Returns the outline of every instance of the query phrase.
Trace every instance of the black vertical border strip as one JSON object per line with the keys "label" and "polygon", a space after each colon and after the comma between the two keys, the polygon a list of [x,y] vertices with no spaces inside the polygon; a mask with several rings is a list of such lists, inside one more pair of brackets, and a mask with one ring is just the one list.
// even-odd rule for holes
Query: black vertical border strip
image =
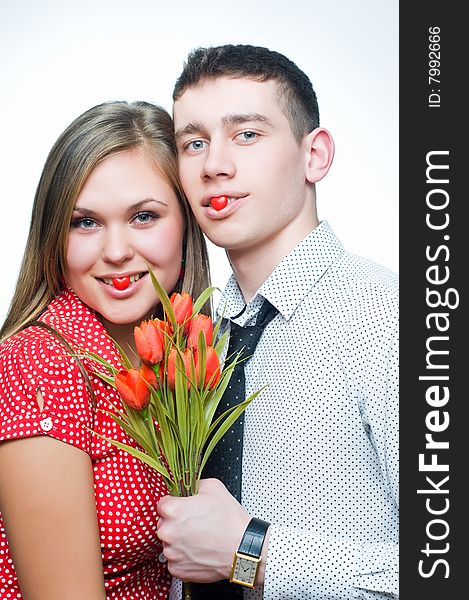
{"label": "black vertical border strip", "polygon": [[[429,1],[422,3],[400,2],[400,128],[400,266],[401,292],[400,406],[401,519],[400,534],[400,597],[426,600],[467,597],[467,544],[469,503],[466,488],[469,436],[467,413],[468,395],[465,373],[469,372],[467,296],[469,221],[465,215],[468,202],[464,181],[468,169],[465,159],[469,154],[462,142],[469,139],[467,117],[469,106],[465,99],[467,84],[467,26],[462,14],[463,3]],[[424,463],[430,463],[434,454],[437,465],[448,465],[448,471],[427,471],[419,468],[419,454],[425,454]],[[430,55],[431,29],[439,28],[439,55]],[[427,399],[428,389],[435,385],[442,405],[432,407]],[[426,449],[427,435],[431,433],[433,440],[449,444],[448,448]],[[432,73],[439,82],[430,81],[430,61],[438,57],[440,74]],[[429,171],[431,182],[427,181],[427,160],[436,165],[447,165],[448,169],[434,169]],[[439,303],[437,292],[454,307],[442,306],[430,307],[428,302]],[[428,227],[427,218],[435,225],[441,225],[449,219],[447,227],[438,230]],[[447,376],[448,380],[423,380],[420,376]],[[428,428],[440,424],[442,430],[434,433]],[[436,317],[428,317],[433,313],[440,313],[438,322],[442,331],[438,330]],[[449,353],[428,355],[430,349]],[[445,386],[450,397],[443,405]],[[448,152],[429,156],[429,152]]]}

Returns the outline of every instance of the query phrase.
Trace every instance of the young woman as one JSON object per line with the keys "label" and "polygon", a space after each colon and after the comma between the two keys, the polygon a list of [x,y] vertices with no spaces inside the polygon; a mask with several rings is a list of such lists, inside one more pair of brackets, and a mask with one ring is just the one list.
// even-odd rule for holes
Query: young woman
{"label": "young woman", "polygon": [[148,273],[150,268],[168,292],[183,289],[196,296],[208,285],[208,258],[203,236],[184,200],[177,174],[176,153],[171,118],[162,108],[146,103],[113,102],[96,106],[77,118],[62,134],[50,152],[35,197],[30,230],[16,291],[1,333],[0,366],[0,599],[55,600],[152,599],[168,597],[170,579],[156,531],[158,499],[167,492],[159,475],[144,464],[92,433],[134,444],[105,411],[110,410],[109,399],[117,401],[116,392],[97,378],[91,361],[70,356],[83,350],[94,352],[122,368],[115,340],[123,347],[134,347],[133,328],[143,320],[158,315],[161,310]]}

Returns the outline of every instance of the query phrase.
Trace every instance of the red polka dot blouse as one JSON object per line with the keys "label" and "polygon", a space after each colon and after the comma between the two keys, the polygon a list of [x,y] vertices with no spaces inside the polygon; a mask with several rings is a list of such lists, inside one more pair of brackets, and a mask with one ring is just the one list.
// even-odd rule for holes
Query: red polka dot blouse
{"label": "red polka dot blouse", "polygon": [[[94,482],[106,593],[106,598],[131,600],[168,598],[170,578],[157,534],[157,502],[167,491],[160,475],[142,462],[89,432],[89,428],[104,436],[135,446],[133,442],[110,416],[98,409],[112,410],[107,400],[119,404],[117,392],[91,373],[96,364],[86,358],[81,360],[87,370],[95,395],[95,407],[76,362],[56,336],[39,326],[32,326],[5,341],[0,347],[0,442],[32,436],[47,435],[79,448],[91,456],[94,472]],[[93,311],[83,304],[71,290],[67,289],[51,303],[40,319],[53,327],[75,348],[97,353],[118,368],[122,368],[117,349]],[[22,599],[0,513],[0,599]],[[43,393],[44,405],[41,413],[36,397],[37,389]]]}

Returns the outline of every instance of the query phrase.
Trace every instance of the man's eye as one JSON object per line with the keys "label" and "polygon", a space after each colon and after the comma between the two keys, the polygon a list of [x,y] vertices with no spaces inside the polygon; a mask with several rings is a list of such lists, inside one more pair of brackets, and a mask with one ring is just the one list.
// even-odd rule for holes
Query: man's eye
{"label": "man's eye", "polygon": [[204,148],[206,144],[207,143],[202,140],[193,140],[187,144],[185,148],[190,151],[198,151]]}
{"label": "man's eye", "polygon": [[249,142],[255,140],[258,136],[257,132],[251,131],[244,131],[239,134],[238,133],[238,138],[242,141]]}
{"label": "man's eye", "polygon": [[88,229],[90,229],[96,227],[97,227],[97,222],[90,218],[78,218],[71,221],[71,227],[75,228]]}

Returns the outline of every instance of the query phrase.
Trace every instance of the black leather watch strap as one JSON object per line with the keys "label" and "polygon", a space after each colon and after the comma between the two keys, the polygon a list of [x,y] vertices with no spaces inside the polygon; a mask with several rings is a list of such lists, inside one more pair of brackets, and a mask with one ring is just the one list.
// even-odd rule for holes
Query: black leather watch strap
{"label": "black leather watch strap", "polygon": [[262,551],[263,544],[265,539],[266,533],[270,525],[270,523],[254,517],[252,518],[245,531],[237,552],[256,558],[260,558]]}

